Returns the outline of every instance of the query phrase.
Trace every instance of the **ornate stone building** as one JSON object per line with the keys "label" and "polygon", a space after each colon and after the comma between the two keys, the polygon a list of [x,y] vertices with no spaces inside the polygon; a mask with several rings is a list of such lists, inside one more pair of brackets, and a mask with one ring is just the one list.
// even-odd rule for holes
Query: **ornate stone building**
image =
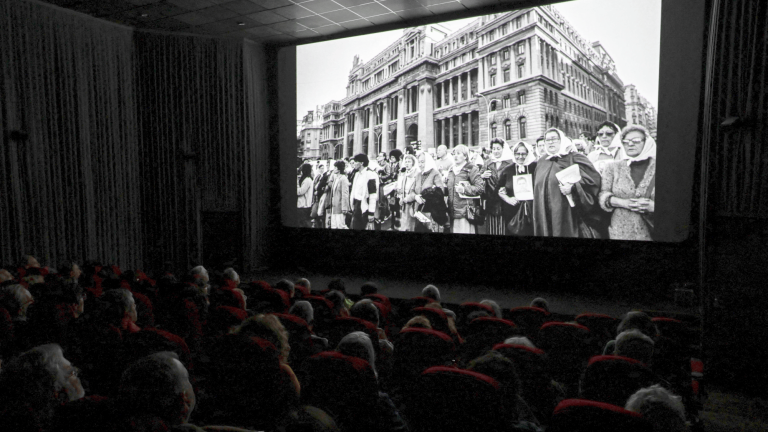
{"label": "ornate stone building", "polygon": [[323,135],[329,156],[338,142],[333,127],[342,127],[343,153],[335,156],[348,156],[362,152],[374,158],[376,153],[415,144],[427,149],[443,144],[450,147],[463,143],[471,147],[485,146],[494,135],[509,140],[525,140],[531,143],[549,127],[558,127],[573,138],[584,132],[594,135],[597,124],[607,119],[625,126],[624,86],[617,73],[614,61],[600,42],[588,43],[553,6],[542,6],[480,17],[454,33],[437,24],[405,29],[401,37],[366,63],[356,56],[349,74],[345,99],[329,102],[343,121],[325,118],[332,135]]}
{"label": "ornate stone building", "polygon": [[303,151],[302,155],[303,159],[316,159],[320,157],[320,143],[322,128],[322,109],[318,106],[315,110],[309,110],[307,114],[303,117],[300,130],[299,137],[300,146]]}
{"label": "ornate stone building", "polygon": [[626,115],[627,124],[638,124],[646,127],[654,138],[656,137],[656,111],[649,101],[639,93],[635,85],[630,84],[625,87]]}

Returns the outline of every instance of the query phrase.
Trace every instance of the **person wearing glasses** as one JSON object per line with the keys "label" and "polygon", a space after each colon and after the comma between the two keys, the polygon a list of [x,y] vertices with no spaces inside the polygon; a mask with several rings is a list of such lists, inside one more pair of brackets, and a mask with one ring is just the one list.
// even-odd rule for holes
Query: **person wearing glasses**
{"label": "person wearing glasses", "polygon": [[499,138],[493,138],[491,141],[491,151],[481,171],[481,177],[484,181],[484,190],[483,197],[485,201],[487,233],[491,235],[505,235],[505,225],[502,216],[502,202],[499,196],[499,188],[501,184],[499,181],[499,177],[502,171],[513,164],[513,156],[512,152],[503,140]]}
{"label": "person wearing glasses", "polygon": [[[515,183],[519,190],[523,187],[530,188],[534,182],[537,163],[535,151],[531,145],[523,141],[519,141],[512,148],[515,163],[507,167],[500,174],[498,183],[500,187],[498,193],[502,203],[502,211],[503,221],[505,225],[506,235],[527,236],[533,235],[533,200],[518,200],[515,196]],[[531,183],[528,185],[526,175],[531,175]]]}
{"label": "person wearing glasses", "polygon": [[621,129],[614,123],[607,121],[599,124],[596,139],[596,144],[591,152],[587,156],[592,163],[601,175],[606,165],[619,159],[619,151],[621,144],[619,134]]}
{"label": "person wearing glasses", "polygon": [[656,142],[650,135],[647,129],[639,125],[629,125],[621,133],[622,146],[619,150],[620,160],[607,165],[603,174],[599,203],[603,210],[611,213],[610,224],[608,230],[610,239],[652,241],[654,222],[655,200]]}
{"label": "person wearing glasses", "polygon": [[[600,175],[587,157],[575,151],[571,141],[560,129],[552,128],[545,132],[545,155],[540,158],[536,167],[536,176],[534,180],[534,195],[533,210],[534,236],[556,237],[601,238],[599,228],[604,214],[597,201],[601,183]],[[581,180],[574,183],[561,183],[556,174],[573,165],[578,165]]]}

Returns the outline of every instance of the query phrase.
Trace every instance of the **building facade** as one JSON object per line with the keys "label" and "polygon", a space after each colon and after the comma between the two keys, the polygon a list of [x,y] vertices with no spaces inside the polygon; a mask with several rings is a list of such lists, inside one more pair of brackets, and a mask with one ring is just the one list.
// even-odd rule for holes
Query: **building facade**
{"label": "building facade", "polygon": [[656,111],[649,101],[639,93],[635,85],[629,84],[624,88],[626,105],[626,118],[628,124],[636,124],[641,125],[649,130],[651,136],[656,137]]}
{"label": "building facade", "polygon": [[320,159],[339,159],[343,156],[344,132],[344,121],[345,111],[343,105],[338,101],[330,101],[324,105],[322,117],[322,127],[320,141]]}
{"label": "building facade", "polygon": [[317,159],[321,156],[320,151],[320,145],[322,130],[322,109],[318,107],[314,110],[309,110],[302,120],[299,136],[300,148],[304,150],[301,154],[303,159]]}
{"label": "building facade", "polygon": [[[599,123],[609,119],[622,127],[626,125],[624,85],[618,75],[614,61],[600,42],[588,43],[553,6],[542,6],[480,17],[454,33],[437,24],[405,29],[398,40],[365,63],[355,56],[344,98],[324,105],[332,114],[323,118],[324,144],[328,149],[341,143],[342,157],[362,152],[374,158],[377,152],[414,145],[429,149],[444,144],[450,148],[462,143],[471,147],[486,146],[491,138],[500,137],[510,141],[524,140],[532,144],[548,128],[557,127],[573,138],[584,132],[593,136]],[[333,150],[328,150],[323,155],[333,155]]]}

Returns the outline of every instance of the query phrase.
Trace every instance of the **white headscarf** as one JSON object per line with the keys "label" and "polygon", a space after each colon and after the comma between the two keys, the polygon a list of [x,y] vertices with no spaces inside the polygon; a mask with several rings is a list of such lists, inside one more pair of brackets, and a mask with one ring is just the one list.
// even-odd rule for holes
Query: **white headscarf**
{"label": "white headscarf", "polygon": [[545,138],[547,133],[553,131],[557,132],[560,138],[560,148],[556,154],[550,154],[548,151],[548,146],[546,142],[544,148],[547,155],[547,159],[551,159],[557,157],[561,157],[566,155],[574,150],[573,144],[570,138],[567,137],[565,133],[560,130],[556,128],[549,128],[545,133]]}
{"label": "white headscarf", "polygon": [[[498,162],[514,160],[514,156],[513,152],[507,144],[502,139],[502,152],[499,158],[497,159],[493,158],[493,154],[491,151],[491,160],[494,162]],[[492,149],[492,144],[491,147]]]}
{"label": "white headscarf", "polygon": [[421,151],[417,154],[417,158],[423,155],[425,160],[424,164],[424,168],[422,173],[426,173],[433,169],[436,171],[438,171],[437,165],[434,159],[430,153]]}
{"label": "white headscarf", "polygon": [[529,165],[533,162],[537,160],[537,157],[534,151],[532,146],[524,141],[519,141],[513,145],[510,151],[513,153],[516,148],[522,145],[528,150],[528,154],[522,165],[518,164],[515,159],[515,164],[517,165],[517,169],[519,172],[523,172],[525,167]]}
{"label": "white headscarf", "polygon": [[596,151],[599,153],[604,153],[612,157],[615,155],[615,150],[622,148],[621,141],[621,128],[614,123],[610,123],[615,127],[614,132],[615,130],[614,136],[612,140],[607,148],[602,146],[599,142],[599,137],[596,141],[596,144],[593,149],[593,152]]}
{"label": "white headscarf", "polygon": [[657,146],[655,140],[650,135],[646,129],[635,125],[631,125],[626,127],[624,131],[621,132],[622,137],[631,130],[641,130],[645,136],[645,144],[640,154],[634,158],[627,155],[623,143],[622,144],[619,150],[619,160],[626,160],[628,167],[632,162],[636,162],[651,158],[656,158],[656,154]]}

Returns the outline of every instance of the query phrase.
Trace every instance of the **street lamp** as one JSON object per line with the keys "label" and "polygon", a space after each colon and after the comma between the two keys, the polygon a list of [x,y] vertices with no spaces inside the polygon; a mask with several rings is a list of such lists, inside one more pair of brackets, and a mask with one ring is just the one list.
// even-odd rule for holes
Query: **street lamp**
{"label": "street lamp", "polygon": [[495,102],[500,102],[500,100],[496,99],[492,99],[488,100],[488,98],[480,93],[476,93],[475,96],[483,97],[482,98],[486,100],[487,106],[487,120],[488,138],[490,143],[491,136],[490,138],[491,133],[490,128],[490,107],[492,102],[497,101]]}

